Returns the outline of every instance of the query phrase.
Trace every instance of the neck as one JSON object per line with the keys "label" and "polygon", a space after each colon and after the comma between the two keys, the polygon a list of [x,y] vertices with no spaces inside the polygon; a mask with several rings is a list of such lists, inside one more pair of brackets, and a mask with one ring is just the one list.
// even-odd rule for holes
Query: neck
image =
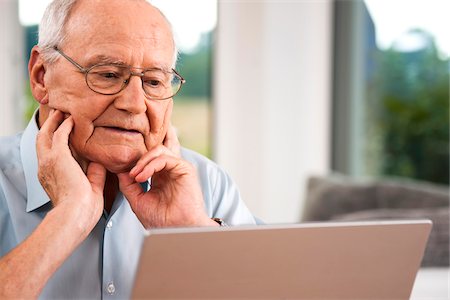
{"label": "neck", "polygon": [[118,179],[116,175],[112,173],[108,172],[107,172],[105,185],[104,190],[104,208],[108,213],[109,214],[111,210],[114,201],[119,191]]}

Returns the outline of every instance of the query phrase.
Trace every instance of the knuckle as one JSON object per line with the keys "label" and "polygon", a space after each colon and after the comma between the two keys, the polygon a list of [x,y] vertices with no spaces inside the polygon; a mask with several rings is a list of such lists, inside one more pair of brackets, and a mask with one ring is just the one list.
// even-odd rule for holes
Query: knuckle
{"label": "knuckle", "polygon": [[155,153],[160,155],[165,152],[165,151],[167,148],[167,147],[161,144],[159,146],[158,144],[155,148]]}
{"label": "knuckle", "polygon": [[153,159],[159,156],[161,156],[162,153],[164,153],[165,146],[161,145],[156,145],[145,154],[146,157],[151,160],[153,157]]}

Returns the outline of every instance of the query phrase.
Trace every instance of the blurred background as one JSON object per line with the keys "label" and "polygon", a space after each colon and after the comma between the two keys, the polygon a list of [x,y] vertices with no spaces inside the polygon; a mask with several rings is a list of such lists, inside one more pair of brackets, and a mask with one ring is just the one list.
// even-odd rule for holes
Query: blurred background
{"label": "blurred background", "polygon": [[[393,178],[434,187],[448,193],[449,173],[449,64],[450,40],[448,33],[450,2],[445,0],[348,0],[268,1],[152,0],[172,22],[180,53],[177,69],[187,79],[187,83],[176,97],[173,121],[178,130],[182,144],[207,156],[222,165],[238,183],[244,199],[255,215],[269,223],[287,223],[310,219],[312,198],[319,183],[362,186]],[[38,23],[49,0],[0,0],[0,136],[22,131],[37,106],[29,91],[26,67],[31,47],[36,43]]]}
{"label": "blurred background", "polygon": [[[175,97],[173,122],[177,129],[182,145],[200,152],[223,166],[239,185],[243,198],[253,213],[267,223],[284,223],[333,220],[342,221],[425,218],[433,220],[433,227],[422,264],[423,268],[418,275],[411,299],[448,299],[449,233],[449,110],[450,0],[244,0],[152,0],[172,22],[180,54],[177,70],[188,80],[180,94]],[[48,2],[44,0],[0,0],[0,135],[15,134],[23,129],[37,106],[30,94],[26,66],[31,47],[36,43],[38,23]]]}

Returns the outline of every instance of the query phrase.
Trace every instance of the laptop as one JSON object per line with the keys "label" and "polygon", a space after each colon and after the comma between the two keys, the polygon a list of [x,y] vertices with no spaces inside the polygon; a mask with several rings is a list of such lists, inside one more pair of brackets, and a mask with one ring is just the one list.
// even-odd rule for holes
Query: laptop
{"label": "laptop", "polygon": [[233,227],[160,229],[150,230],[144,242],[132,297],[136,299],[378,299],[409,299],[416,275],[422,259],[432,224],[428,219],[427,220],[387,221],[320,223],[309,223],[289,225],[268,225]]}

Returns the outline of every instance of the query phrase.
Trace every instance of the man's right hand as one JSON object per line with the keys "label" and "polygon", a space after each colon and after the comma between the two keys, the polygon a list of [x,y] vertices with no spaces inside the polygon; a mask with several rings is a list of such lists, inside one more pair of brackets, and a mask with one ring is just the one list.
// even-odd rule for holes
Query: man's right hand
{"label": "man's right hand", "polygon": [[60,206],[65,206],[68,210],[72,210],[73,214],[77,214],[75,219],[79,221],[78,224],[86,235],[91,231],[101,216],[104,204],[103,193],[106,175],[106,170],[102,165],[92,162],[88,164],[86,175],[74,158],[69,147],[69,137],[74,125],[71,115],[64,120],[64,114],[60,111],[56,110],[51,112],[39,132],[37,139],[38,173],[39,180],[55,207]]}
{"label": "man's right hand", "polygon": [[71,115],[65,119],[62,111],[55,111],[49,115],[37,136],[38,176],[41,183],[54,205],[34,231],[20,244],[0,259],[0,299],[19,298],[37,298],[48,280],[86,237],[97,223],[103,210],[103,191],[106,175],[106,171],[104,167],[96,163],[89,163],[86,175],[71,153],[68,140],[74,125]]}

